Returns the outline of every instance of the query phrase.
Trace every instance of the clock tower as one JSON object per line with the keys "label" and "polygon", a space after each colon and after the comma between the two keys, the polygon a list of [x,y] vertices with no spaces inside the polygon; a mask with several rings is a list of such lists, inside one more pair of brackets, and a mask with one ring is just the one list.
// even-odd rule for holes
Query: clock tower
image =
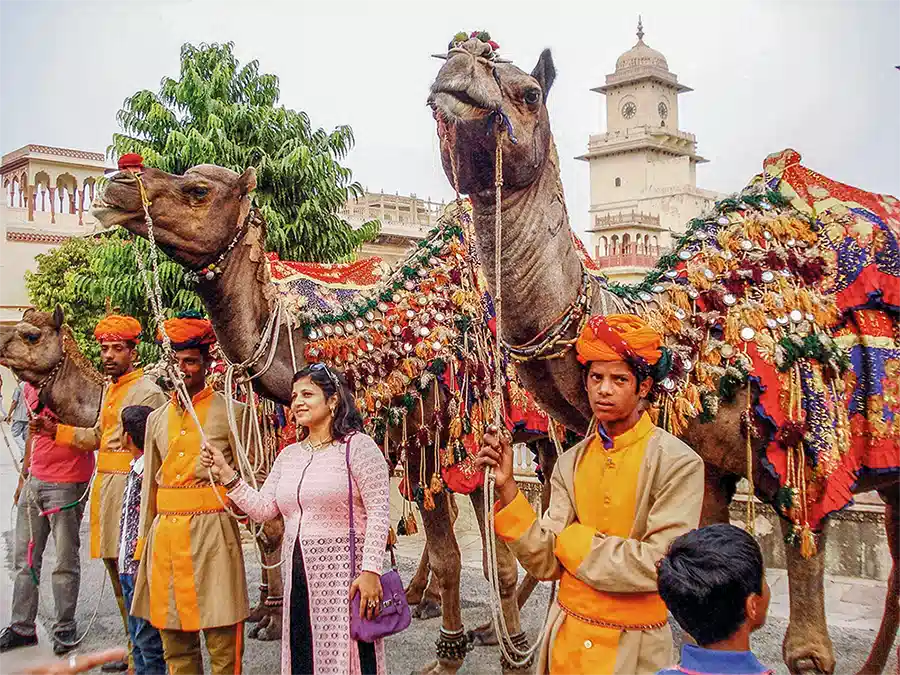
{"label": "clock tower", "polygon": [[670,72],[665,56],[645,43],[643,27],[639,17],[636,44],[617,59],[614,73],[607,75],[605,84],[592,90],[606,96],[607,132],[590,136],[587,153],[577,158],[590,163],[591,199],[589,233],[591,239],[589,249],[609,277],[621,281],[637,281],[672,244],[673,236],[683,232],[687,222],[707,208],[719,195],[696,187],[696,165],[707,161],[697,153],[695,135],[679,130],[678,96],[691,90]]}

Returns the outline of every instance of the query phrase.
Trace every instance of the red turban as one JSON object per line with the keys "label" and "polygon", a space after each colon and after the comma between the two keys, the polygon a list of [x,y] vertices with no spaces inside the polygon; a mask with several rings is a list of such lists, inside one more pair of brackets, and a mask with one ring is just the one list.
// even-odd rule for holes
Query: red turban
{"label": "red turban", "polygon": [[590,318],[576,342],[577,359],[583,364],[595,361],[606,362],[624,360],[628,357],[637,356],[651,366],[656,364],[662,356],[660,349],[662,342],[661,336],[642,319],[633,315],[615,314],[605,316],[597,315]]}
{"label": "red turban", "polygon": [[142,155],[135,153],[128,153],[119,158],[118,163],[118,170],[124,170],[128,168],[137,168],[143,170],[144,168]]}
{"label": "red turban", "polygon": [[[217,340],[210,321],[206,319],[190,317],[178,317],[164,321],[163,328],[171,341],[173,349],[178,350],[193,348],[212,344]],[[162,342],[162,336],[160,332],[157,337],[158,342]]]}
{"label": "red turban", "polygon": [[99,322],[96,327],[94,333],[95,338],[99,341],[129,341],[137,343],[140,338],[142,330],[140,323],[134,318],[130,316],[114,315],[108,315]]}

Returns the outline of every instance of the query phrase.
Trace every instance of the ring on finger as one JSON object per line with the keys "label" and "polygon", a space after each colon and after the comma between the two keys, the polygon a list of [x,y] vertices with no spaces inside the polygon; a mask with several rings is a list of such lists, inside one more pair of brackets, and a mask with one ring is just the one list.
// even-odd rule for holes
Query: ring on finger
{"label": "ring on finger", "polygon": [[77,659],[75,655],[73,655],[69,657],[68,662],[68,666],[74,671],[77,667]]}

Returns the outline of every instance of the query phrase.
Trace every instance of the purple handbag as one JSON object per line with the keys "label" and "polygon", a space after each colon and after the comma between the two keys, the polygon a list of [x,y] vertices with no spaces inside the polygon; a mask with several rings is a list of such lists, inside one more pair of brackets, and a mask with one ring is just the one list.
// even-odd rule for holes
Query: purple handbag
{"label": "purple handbag", "polygon": [[[405,630],[411,624],[411,616],[404,587],[396,567],[396,562],[393,547],[390,546],[391,570],[381,575],[380,579],[383,593],[380,611],[374,619],[359,618],[361,593],[357,592],[351,600],[350,607],[350,634],[352,639],[369,643]],[[349,536],[349,548],[351,581],[356,578],[356,536],[354,518],[354,505],[350,464],[350,441],[348,437],[345,448],[345,456],[347,468],[350,523]]]}

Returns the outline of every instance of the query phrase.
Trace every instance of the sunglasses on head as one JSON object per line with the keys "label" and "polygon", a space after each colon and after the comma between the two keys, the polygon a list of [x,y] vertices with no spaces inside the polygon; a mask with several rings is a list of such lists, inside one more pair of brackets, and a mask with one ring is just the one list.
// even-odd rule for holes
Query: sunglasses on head
{"label": "sunglasses on head", "polygon": [[336,390],[340,390],[340,384],[337,377],[325,363],[314,363],[309,366],[310,372],[317,372],[324,371],[332,384]]}

